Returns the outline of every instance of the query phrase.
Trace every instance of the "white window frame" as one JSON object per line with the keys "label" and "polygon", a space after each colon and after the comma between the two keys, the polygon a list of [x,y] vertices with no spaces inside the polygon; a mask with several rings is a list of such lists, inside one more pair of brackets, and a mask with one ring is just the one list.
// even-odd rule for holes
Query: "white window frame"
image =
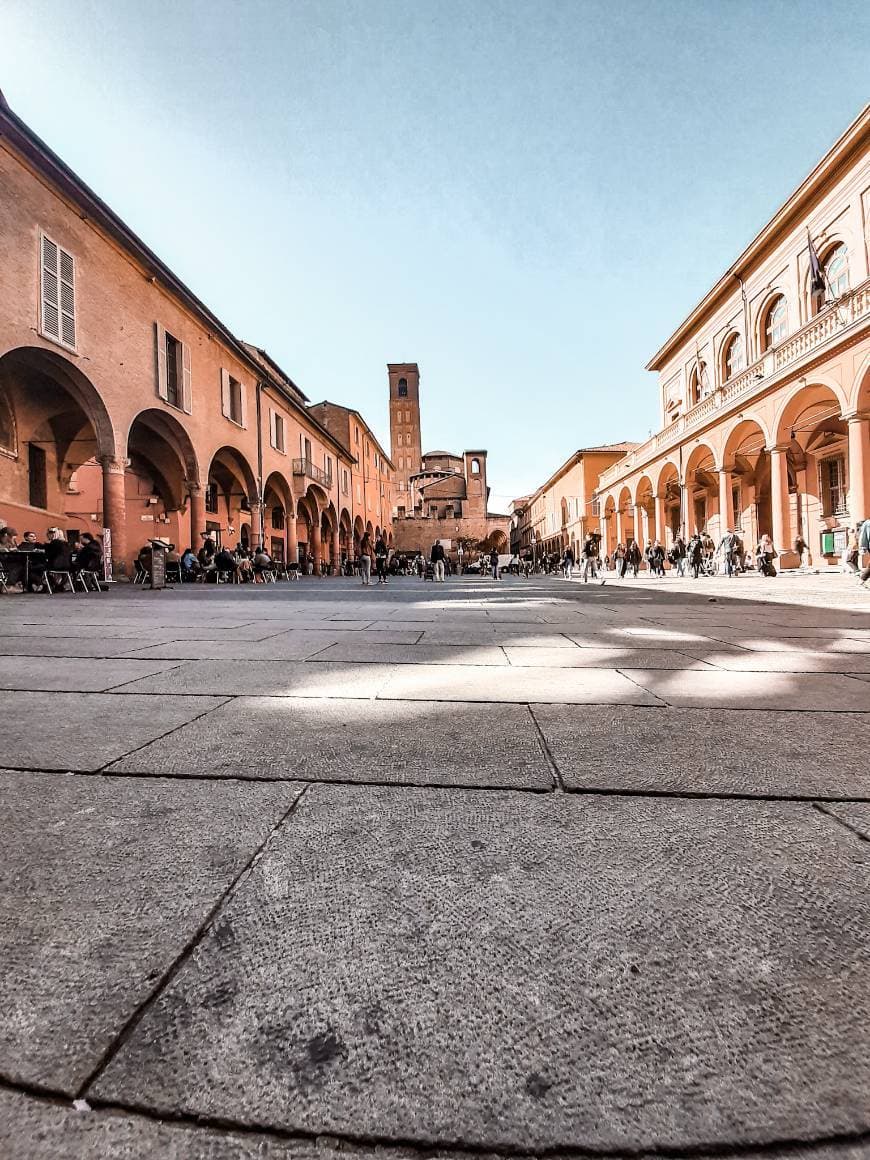
{"label": "white window frame", "polygon": [[[77,297],[76,293],[77,273],[75,256],[59,244],[48,234],[40,229],[38,258],[39,264],[39,303],[38,332],[40,336],[74,353],[78,353],[78,342]],[[58,329],[56,334],[47,329],[45,315],[47,301],[45,279],[46,272],[50,272],[57,282],[57,293],[56,302],[48,303],[58,312]],[[46,242],[55,248],[56,258],[53,270],[49,271],[45,263],[45,246]],[[62,254],[68,258],[72,266],[72,281],[62,278],[61,271]],[[63,325],[64,317],[70,318],[74,337],[74,343],[66,342],[63,337]],[[72,299],[72,311],[65,311],[62,306],[62,290],[64,285],[70,288]]]}
{"label": "white window frame", "polygon": [[189,344],[184,342],[170,331],[170,335],[179,347],[181,362],[180,394],[178,403],[173,403],[169,399],[166,357],[166,340],[167,330],[157,321],[155,327],[156,353],[156,380],[157,394],[167,405],[189,415],[192,410],[192,384],[190,350]]}
{"label": "white window frame", "polygon": [[[270,437],[270,444],[272,448],[282,454],[286,455],[286,427],[284,421],[284,416],[278,412],[273,408],[269,408]],[[280,442],[278,438],[279,423],[281,435]]]}

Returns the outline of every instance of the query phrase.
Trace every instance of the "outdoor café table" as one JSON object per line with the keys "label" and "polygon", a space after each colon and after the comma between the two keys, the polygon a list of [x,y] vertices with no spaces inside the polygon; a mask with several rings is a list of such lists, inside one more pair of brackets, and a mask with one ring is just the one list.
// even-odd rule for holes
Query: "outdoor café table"
{"label": "outdoor caf\u00e9 table", "polygon": [[25,590],[29,589],[33,574],[44,576],[46,568],[46,555],[44,549],[35,549],[31,551],[14,550],[3,554],[2,559],[8,570],[9,565],[16,565],[23,572],[22,583]]}

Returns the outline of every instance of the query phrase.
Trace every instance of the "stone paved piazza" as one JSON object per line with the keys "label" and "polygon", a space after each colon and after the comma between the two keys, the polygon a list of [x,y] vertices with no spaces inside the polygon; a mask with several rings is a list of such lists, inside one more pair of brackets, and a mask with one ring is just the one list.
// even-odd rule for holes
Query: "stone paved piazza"
{"label": "stone paved piazza", "polygon": [[295,584],[0,599],[3,887],[0,916],[0,1155],[9,1158],[300,1158],[481,1151],[516,1155],[769,1153],[852,1158],[870,1155],[870,921],[870,596],[842,577],[782,576],[778,580],[582,582],[458,579],[437,586],[409,578],[364,591],[355,581],[307,579]]}

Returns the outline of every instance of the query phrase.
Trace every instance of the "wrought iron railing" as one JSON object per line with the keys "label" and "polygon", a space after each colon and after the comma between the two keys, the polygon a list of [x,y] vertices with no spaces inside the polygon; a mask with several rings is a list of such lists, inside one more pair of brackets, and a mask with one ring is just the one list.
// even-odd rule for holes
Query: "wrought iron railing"
{"label": "wrought iron railing", "polygon": [[297,476],[305,476],[324,487],[328,488],[332,486],[332,478],[331,474],[318,467],[309,458],[299,458],[293,460],[292,466],[293,474]]}

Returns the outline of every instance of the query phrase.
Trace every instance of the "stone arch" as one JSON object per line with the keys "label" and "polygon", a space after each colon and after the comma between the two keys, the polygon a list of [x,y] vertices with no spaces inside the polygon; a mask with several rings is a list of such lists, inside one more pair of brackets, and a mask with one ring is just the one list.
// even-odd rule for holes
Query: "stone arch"
{"label": "stone arch", "polygon": [[776,443],[787,443],[791,438],[791,430],[807,409],[813,407],[817,410],[827,409],[833,418],[835,412],[838,417],[848,412],[848,401],[842,388],[839,383],[827,376],[814,376],[813,381],[797,384],[781,402],[773,428]]}
{"label": "stone arch", "polygon": [[678,467],[672,460],[665,460],[659,470],[656,483],[656,493],[659,497],[664,511],[665,528],[657,530],[658,538],[664,542],[669,532],[671,542],[682,534],[683,514],[683,497]]}
{"label": "stone arch", "polygon": [[264,480],[262,519],[264,546],[271,556],[277,561],[284,562],[288,560],[288,534],[292,531],[291,522],[295,519],[296,511],[295,503],[289,483],[281,472],[274,471]]}
{"label": "stone arch", "polygon": [[115,457],[118,453],[118,439],[106,405],[97,387],[75,364],[57,352],[39,347],[18,347],[6,351],[0,358],[0,370],[5,374],[17,371],[40,375],[54,384],[75,402],[94,431],[97,457],[106,456]]}
{"label": "stone arch", "polygon": [[770,458],[768,448],[770,441],[766,425],[760,416],[738,418],[730,427],[723,443],[722,468],[730,474],[730,501],[726,516],[727,526],[752,543],[757,543],[764,532],[768,532],[772,524]]}
{"label": "stone arch", "polygon": [[848,409],[850,413],[858,412],[865,413],[870,413],[870,353],[868,353],[863,360],[853,381],[849,394]]}
{"label": "stone arch", "polygon": [[620,540],[624,545],[627,540],[635,538],[635,516],[631,492],[628,486],[624,485],[620,492],[617,507],[618,518],[621,528]]}
{"label": "stone arch", "polygon": [[715,453],[707,443],[700,442],[692,450],[687,460],[684,471],[684,485],[687,490],[687,525],[689,533],[706,531],[714,502],[718,503],[718,470]]}
{"label": "stone arch", "polygon": [[600,510],[603,514],[604,530],[604,538],[607,554],[611,556],[616,546],[617,540],[616,515],[616,501],[612,493],[608,493],[603,499]]}
{"label": "stone arch", "polygon": [[655,507],[655,492],[650,477],[644,473],[637,481],[635,485],[634,498],[635,513],[637,522],[636,535],[641,548],[658,537],[659,532],[656,526]]}
{"label": "stone arch", "polygon": [[228,538],[228,544],[236,540],[244,544],[251,540],[251,509],[259,500],[254,472],[243,453],[231,445],[220,446],[213,454],[208,467],[205,505],[206,513],[206,528],[223,541],[224,533]]}

